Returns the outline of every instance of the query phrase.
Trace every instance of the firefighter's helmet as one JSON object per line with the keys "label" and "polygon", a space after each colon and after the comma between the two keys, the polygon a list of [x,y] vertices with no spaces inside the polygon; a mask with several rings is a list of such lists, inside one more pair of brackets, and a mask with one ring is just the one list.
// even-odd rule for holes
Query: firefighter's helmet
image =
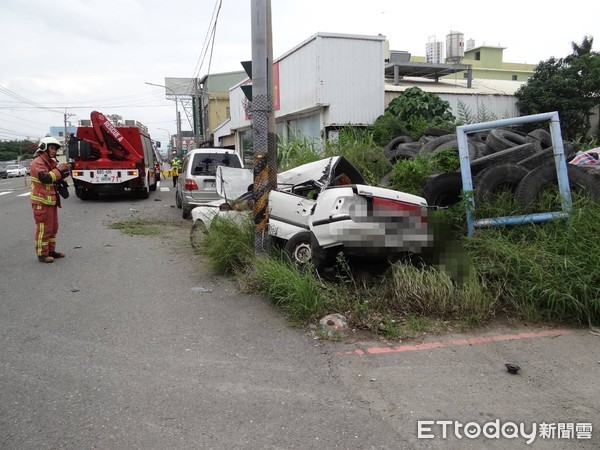
{"label": "firefighter's helmet", "polygon": [[48,145],[52,144],[56,146],[58,150],[61,146],[60,142],[55,138],[53,137],[45,137],[41,139],[39,145],[38,143],[38,148],[42,151],[46,151],[48,147]]}

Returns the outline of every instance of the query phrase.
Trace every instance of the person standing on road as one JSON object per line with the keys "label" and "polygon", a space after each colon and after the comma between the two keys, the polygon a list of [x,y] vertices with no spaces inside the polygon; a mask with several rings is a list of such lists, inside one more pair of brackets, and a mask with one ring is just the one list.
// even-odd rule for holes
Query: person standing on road
{"label": "person standing on road", "polygon": [[53,137],[44,137],[40,142],[30,166],[31,188],[30,198],[36,227],[35,236],[35,249],[39,262],[52,263],[57,258],[63,258],[66,254],[55,251],[58,226],[58,216],[57,209],[60,205],[60,198],[57,192],[57,183],[70,175],[69,165],[65,163],[58,164],[55,159],[57,151],[62,145]]}
{"label": "person standing on road", "polygon": [[175,156],[172,161],[171,164],[171,168],[173,176],[173,187],[176,187],[179,176],[179,175],[181,168],[181,162],[177,156]]}

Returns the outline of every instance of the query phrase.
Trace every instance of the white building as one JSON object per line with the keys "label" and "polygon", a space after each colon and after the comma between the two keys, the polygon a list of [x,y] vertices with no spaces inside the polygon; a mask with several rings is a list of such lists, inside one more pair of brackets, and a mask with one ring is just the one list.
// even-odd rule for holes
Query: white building
{"label": "white building", "polygon": [[[317,33],[273,62],[274,108],[277,135],[285,139],[301,135],[314,142],[317,146],[332,133],[349,124],[357,126],[371,124],[384,110],[384,36],[367,36],[325,33]],[[230,120],[215,130],[215,145],[232,145],[245,152],[251,139],[251,123],[249,119],[249,106],[241,87],[248,79],[230,88]]]}

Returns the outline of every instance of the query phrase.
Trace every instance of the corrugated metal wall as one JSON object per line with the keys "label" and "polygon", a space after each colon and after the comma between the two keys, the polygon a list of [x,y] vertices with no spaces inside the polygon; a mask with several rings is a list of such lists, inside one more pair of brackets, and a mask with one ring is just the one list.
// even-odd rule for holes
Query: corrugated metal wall
{"label": "corrugated metal wall", "polygon": [[[359,125],[373,122],[384,110],[384,36],[365,36],[318,33],[283,56],[279,61],[279,83],[280,109],[275,112],[276,122],[283,116],[292,120],[309,115],[320,115],[325,111],[320,122],[321,126],[354,124]],[[235,129],[249,126],[250,122],[245,119],[246,114],[243,107],[245,98],[237,85],[230,92],[231,127]],[[289,115],[298,115],[295,119]]]}
{"label": "corrugated metal wall", "polygon": [[282,58],[279,62],[279,79],[280,109],[276,113],[276,117],[286,115],[310,108],[316,105],[318,101],[317,85],[319,80],[318,70],[320,63],[318,44],[317,39],[313,39]]}
{"label": "corrugated metal wall", "polygon": [[462,94],[437,94],[443,100],[449,102],[452,113],[456,118],[461,118],[461,110],[466,111],[475,117],[481,115],[489,120],[518,117],[519,113],[516,104],[517,99],[515,96],[475,94],[476,95]]}
{"label": "corrugated metal wall", "polygon": [[384,112],[384,37],[360,38],[356,37],[340,38],[332,38],[325,36],[320,38],[319,73],[319,82],[317,86],[318,95],[317,102],[330,105],[325,114],[324,121],[324,126],[353,124],[358,125],[370,124],[380,115]]}

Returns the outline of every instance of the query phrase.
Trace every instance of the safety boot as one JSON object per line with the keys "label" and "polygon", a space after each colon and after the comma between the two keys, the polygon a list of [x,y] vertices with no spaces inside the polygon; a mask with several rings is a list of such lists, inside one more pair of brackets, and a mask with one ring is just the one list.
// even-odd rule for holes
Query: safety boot
{"label": "safety boot", "polygon": [[39,255],[38,258],[39,261],[45,263],[52,263],[54,262],[54,258],[52,256],[46,255]]}
{"label": "safety boot", "polygon": [[55,259],[60,258],[64,258],[65,256],[65,254],[61,252],[51,251],[49,252],[49,256],[53,257]]}

